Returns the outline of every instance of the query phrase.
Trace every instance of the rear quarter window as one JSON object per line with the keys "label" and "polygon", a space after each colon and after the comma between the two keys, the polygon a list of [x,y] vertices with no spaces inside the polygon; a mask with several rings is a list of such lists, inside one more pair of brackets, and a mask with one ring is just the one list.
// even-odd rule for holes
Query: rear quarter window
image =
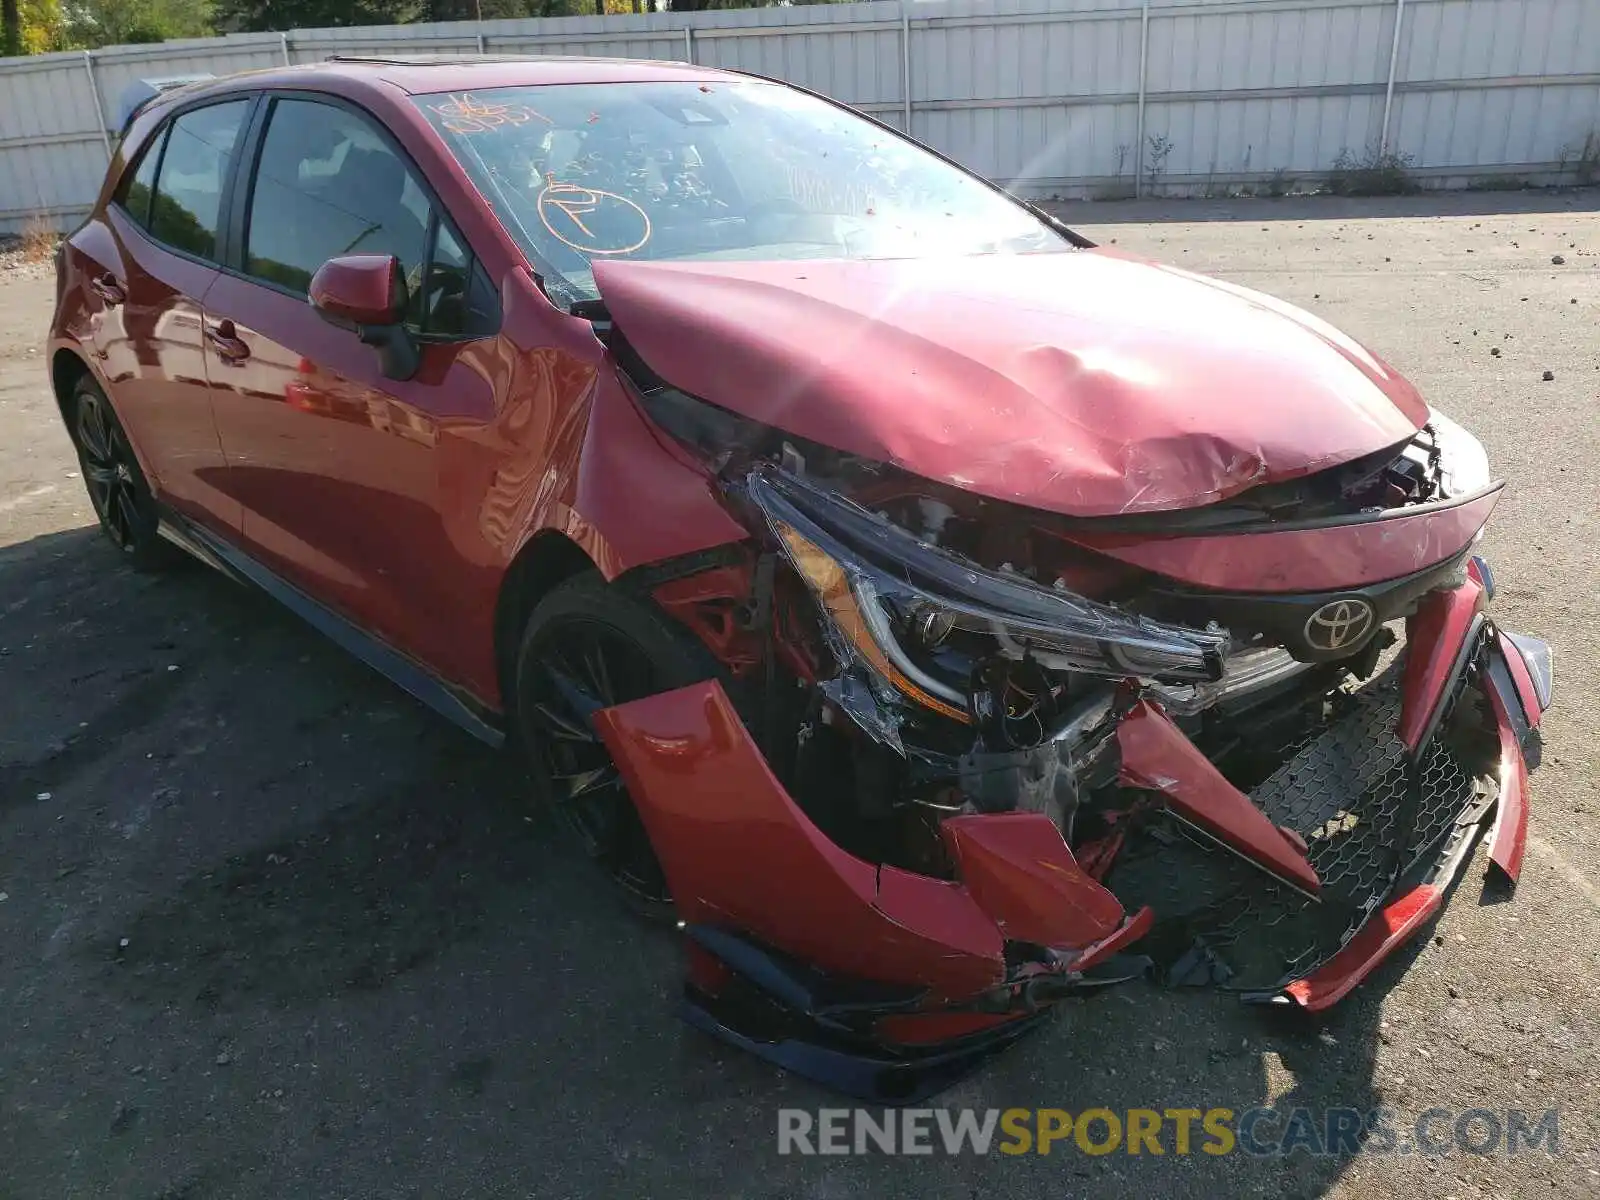
{"label": "rear quarter window", "polygon": [[205,259],[215,259],[221,198],[250,101],[243,99],[199,108],[179,115],[171,124],[161,158],[147,227],[152,236],[172,247]]}
{"label": "rear quarter window", "polygon": [[132,171],[125,173],[114,200],[139,226],[148,229],[150,206],[154,191],[155,179],[167,130],[163,128],[148,140]]}

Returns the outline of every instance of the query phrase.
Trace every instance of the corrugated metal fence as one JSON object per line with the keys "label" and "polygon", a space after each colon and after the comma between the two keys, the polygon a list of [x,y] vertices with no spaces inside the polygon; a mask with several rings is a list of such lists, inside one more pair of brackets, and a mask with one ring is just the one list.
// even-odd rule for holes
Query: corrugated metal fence
{"label": "corrugated metal fence", "polygon": [[853,104],[1028,196],[1223,194],[1242,187],[1281,188],[1326,176],[1337,160],[1397,153],[1416,181],[1429,186],[1487,186],[1499,181],[1590,181],[1600,176],[1600,0],[889,0],[873,3],[703,12],[294,31],[0,60],[0,231],[17,229],[34,213],[66,225],[92,203],[108,157],[119,96],[138,78],[315,62],[334,54],[489,52],[601,55],[680,60],[762,73],[806,86]]}

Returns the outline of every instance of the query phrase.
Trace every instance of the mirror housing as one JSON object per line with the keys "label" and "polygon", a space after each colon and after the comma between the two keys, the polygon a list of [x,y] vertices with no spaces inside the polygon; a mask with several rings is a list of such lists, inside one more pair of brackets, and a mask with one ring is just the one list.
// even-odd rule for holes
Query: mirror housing
{"label": "mirror housing", "polygon": [[362,342],[377,347],[385,376],[402,381],[414,377],[420,363],[420,353],[403,321],[409,294],[398,258],[390,255],[349,255],[330,259],[314,274],[309,287],[309,302],[322,318],[339,327],[355,330]]}
{"label": "mirror housing", "polygon": [[405,282],[397,258],[386,255],[350,255],[330,259],[319,268],[309,284],[310,303],[324,318],[344,327],[385,326],[400,323],[407,299]]}

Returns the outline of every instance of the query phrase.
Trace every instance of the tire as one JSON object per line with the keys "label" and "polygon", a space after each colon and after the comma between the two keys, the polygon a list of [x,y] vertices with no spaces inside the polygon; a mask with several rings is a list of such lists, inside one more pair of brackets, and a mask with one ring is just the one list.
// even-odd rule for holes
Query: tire
{"label": "tire", "polygon": [[179,558],[178,551],[159,534],[159,509],[123,428],[107,398],[91,376],[84,375],[74,387],[69,430],[76,449],[85,486],[103,532],[136,570],[151,571],[166,568]]}
{"label": "tire", "polygon": [[653,918],[668,918],[672,911],[670,892],[646,830],[608,752],[588,721],[588,713],[716,676],[716,664],[700,642],[647,602],[631,598],[606,584],[598,574],[588,572],[559,584],[535,606],[525,626],[514,667],[513,730],[529,764],[536,788],[579,848],[604,869],[631,908]]}

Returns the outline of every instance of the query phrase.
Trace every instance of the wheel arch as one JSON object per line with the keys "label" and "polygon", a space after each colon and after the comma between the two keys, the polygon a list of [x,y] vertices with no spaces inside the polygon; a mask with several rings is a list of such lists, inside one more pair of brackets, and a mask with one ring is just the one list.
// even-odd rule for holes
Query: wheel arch
{"label": "wheel arch", "polygon": [[496,602],[493,628],[495,664],[503,711],[510,713],[514,697],[513,677],[516,655],[524,624],[536,604],[551,590],[562,582],[586,571],[599,569],[590,555],[576,542],[558,529],[544,529],[535,533],[518,552],[502,578]]}
{"label": "wheel arch", "polygon": [[74,389],[82,378],[93,374],[88,362],[78,352],[62,346],[53,353],[50,363],[50,374],[52,389],[63,421],[70,427],[73,415],[72,410]]}

